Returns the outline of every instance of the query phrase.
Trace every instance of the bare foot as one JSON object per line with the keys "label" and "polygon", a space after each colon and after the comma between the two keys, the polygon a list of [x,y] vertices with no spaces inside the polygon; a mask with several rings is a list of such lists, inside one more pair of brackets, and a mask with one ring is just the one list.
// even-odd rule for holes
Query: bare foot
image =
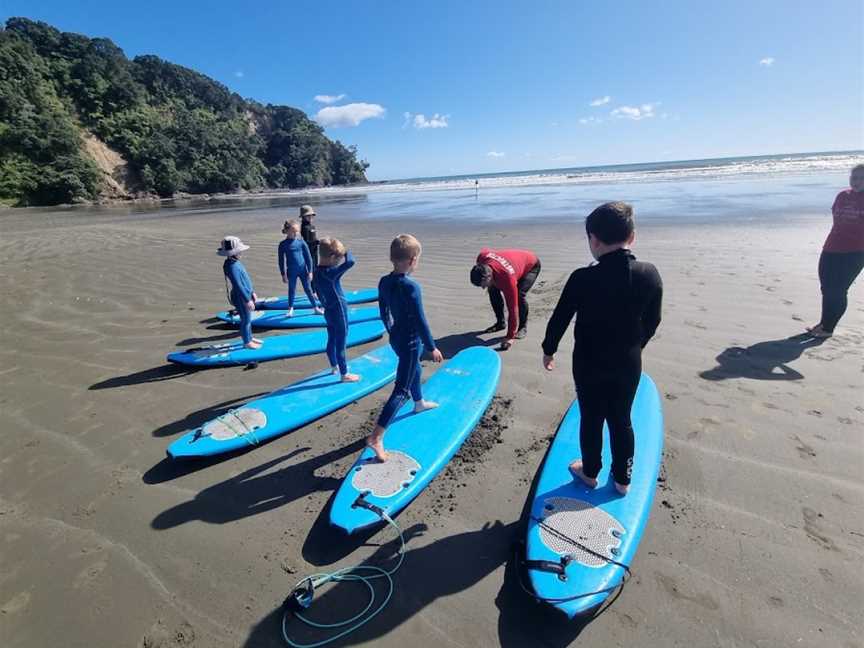
{"label": "bare foot", "polygon": [[337,375],[340,373],[338,367],[331,367],[331,372],[329,372],[333,375]]}
{"label": "bare foot", "polygon": [[418,401],[415,401],[414,408],[414,413],[421,413],[421,412],[437,408],[439,405],[437,402],[422,400]]}
{"label": "bare foot", "polygon": [[252,342],[260,344],[263,344],[263,340],[258,338],[253,337],[252,340]]}
{"label": "bare foot", "polygon": [[313,309],[315,314],[322,315],[324,314],[324,309],[320,307],[316,307]]}
{"label": "bare foot", "polygon": [[620,484],[617,482],[614,483],[616,489],[618,493],[622,495],[626,495],[628,493],[629,489],[629,485]]}
{"label": "bare foot", "polygon": [[383,434],[379,435],[373,434],[366,438],[366,446],[373,450],[379,462],[386,462],[388,458],[388,453],[384,450],[383,441]]}
{"label": "bare foot", "polygon": [[262,342],[253,340],[243,346],[248,349],[253,349],[253,350],[261,348],[263,344]]}
{"label": "bare foot", "polygon": [[832,336],[832,333],[824,330],[821,323],[814,326],[807,328],[807,332],[814,337],[821,338],[828,338]]}
{"label": "bare foot", "polygon": [[346,382],[351,383],[358,382],[361,380],[361,376],[356,374],[347,373],[347,374],[342,375],[341,380],[342,382]]}
{"label": "bare foot", "polygon": [[586,486],[592,489],[597,487],[597,478],[590,478],[583,473],[583,462],[580,460],[576,460],[570,464],[569,469],[570,473],[576,478],[580,479]]}

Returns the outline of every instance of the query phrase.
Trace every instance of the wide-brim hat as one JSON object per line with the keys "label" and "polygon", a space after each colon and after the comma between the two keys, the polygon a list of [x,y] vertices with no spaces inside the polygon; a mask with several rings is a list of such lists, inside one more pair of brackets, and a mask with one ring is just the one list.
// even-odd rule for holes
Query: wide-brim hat
{"label": "wide-brim hat", "polygon": [[217,250],[217,254],[221,256],[234,256],[239,253],[250,249],[250,246],[243,243],[241,239],[235,236],[226,236],[222,241],[220,246]]}
{"label": "wide-brim hat", "polygon": [[315,216],[316,213],[311,205],[302,205],[300,208],[300,217],[302,218],[308,216]]}

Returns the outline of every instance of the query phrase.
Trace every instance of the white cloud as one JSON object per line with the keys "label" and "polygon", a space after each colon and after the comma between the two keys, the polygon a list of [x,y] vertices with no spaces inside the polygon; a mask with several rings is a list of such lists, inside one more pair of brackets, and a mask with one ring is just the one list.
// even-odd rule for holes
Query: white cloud
{"label": "white cloud", "polygon": [[317,123],[324,127],[355,127],[365,120],[373,118],[383,118],[386,113],[386,109],[380,105],[367,103],[353,103],[340,106],[329,106],[321,109],[314,118]]}
{"label": "white cloud", "polygon": [[594,107],[601,106],[607,104],[611,101],[611,96],[604,96],[594,100],[590,102],[590,106]]}
{"label": "white cloud", "polygon": [[490,158],[501,158],[505,156],[506,155],[504,152],[490,151],[486,153],[486,156]]}
{"label": "white cloud", "polygon": [[640,120],[655,117],[654,109],[661,103],[657,102],[654,103],[645,103],[638,107],[630,106],[621,106],[612,110],[610,114],[614,117],[619,118],[624,118],[634,120]]}
{"label": "white cloud", "polygon": [[774,64],[775,60],[773,57],[765,57],[760,60],[759,62],[759,66],[770,67]]}
{"label": "white cloud", "polygon": [[448,122],[450,115],[443,115],[436,113],[428,118],[423,113],[413,114],[406,111],[403,115],[405,121],[402,128],[406,128],[411,123],[416,129],[441,128],[446,128],[450,125]]}
{"label": "white cloud", "polygon": [[340,94],[338,95],[316,95],[313,99],[317,102],[325,104],[332,104],[340,101],[347,96],[344,94]]}
{"label": "white cloud", "polygon": [[234,72],[234,76],[238,78],[242,78],[246,75],[245,74],[242,70],[239,70]]}
{"label": "white cloud", "polygon": [[579,123],[583,125],[596,124],[602,123],[603,119],[592,116],[590,117],[584,117],[579,119]]}

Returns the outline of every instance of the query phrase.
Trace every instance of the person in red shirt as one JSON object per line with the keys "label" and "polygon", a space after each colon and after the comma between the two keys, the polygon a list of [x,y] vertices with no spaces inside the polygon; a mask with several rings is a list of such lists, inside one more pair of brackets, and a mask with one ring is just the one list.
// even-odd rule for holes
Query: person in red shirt
{"label": "person in red shirt", "polygon": [[837,195],[832,208],[833,226],[825,242],[820,257],[818,269],[822,295],[822,315],[819,323],[807,329],[810,334],[815,337],[826,338],[831,336],[836,325],[847,309],[847,292],[864,266],[864,164],[859,164],[852,169],[850,176],[850,189],[842,191]]}
{"label": "person in red shirt", "polygon": [[471,284],[488,290],[490,302],[496,317],[496,323],[486,329],[484,333],[496,332],[505,329],[504,310],[505,301],[508,310],[507,335],[501,346],[502,351],[509,349],[516,339],[523,339],[527,333],[528,306],[526,296],[538,277],[541,267],[540,261],[532,251],[512,249],[506,250],[496,250],[482,248],[477,258],[476,264],[470,271]]}

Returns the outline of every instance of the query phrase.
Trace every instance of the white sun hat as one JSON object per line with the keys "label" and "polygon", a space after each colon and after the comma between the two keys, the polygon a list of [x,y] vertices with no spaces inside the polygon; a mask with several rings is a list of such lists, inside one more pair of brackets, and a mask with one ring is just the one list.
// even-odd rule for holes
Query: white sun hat
{"label": "white sun hat", "polygon": [[235,236],[226,236],[222,241],[219,249],[217,249],[217,254],[221,256],[234,256],[239,253],[250,249],[249,245],[244,244],[241,239]]}

